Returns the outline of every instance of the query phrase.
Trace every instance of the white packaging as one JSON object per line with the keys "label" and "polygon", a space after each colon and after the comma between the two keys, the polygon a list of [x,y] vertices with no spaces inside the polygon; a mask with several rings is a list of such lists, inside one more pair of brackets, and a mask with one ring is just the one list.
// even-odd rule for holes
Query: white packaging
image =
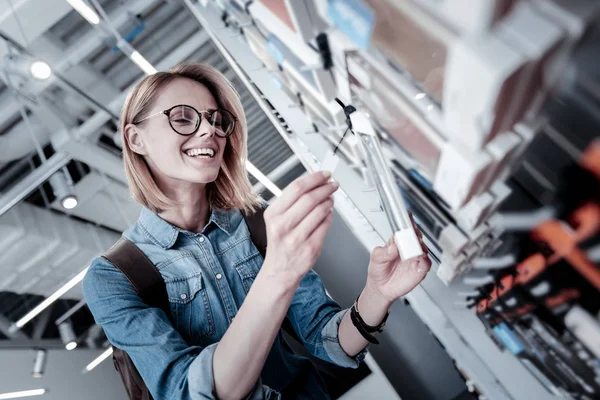
{"label": "white packaging", "polygon": [[499,20],[509,13],[516,0],[416,0],[418,3],[431,12],[441,18],[455,29],[465,35],[480,33],[489,29]]}
{"label": "white packaging", "polygon": [[492,157],[483,151],[476,153],[472,153],[453,145],[450,143],[446,143],[443,148],[434,182],[434,189],[439,196],[446,202],[452,210],[456,210],[462,206],[471,199],[474,194],[482,191],[481,184],[484,180],[489,168],[492,163]]}
{"label": "white packaging", "polygon": [[[529,60],[521,76],[521,81],[517,88],[516,98],[520,101],[513,101],[507,111],[501,129],[511,129],[512,125],[523,118],[535,118],[538,114],[552,88],[553,88],[561,71],[556,65],[560,60],[560,48],[566,34],[562,27],[542,16],[531,4],[521,3],[515,8],[514,12],[501,23],[496,31],[497,35],[503,40],[526,56]],[[565,63],[560,63],[563,68]]]}
{"label": "white packaging", "polygon": [[461,144],[472,151],[478,151],[500,131],[506,111],[512,102],[519,100],[515,97],[518,87],[520,73],[527,61],[526,57],[489,33],[477,37],[454,42],[449,51],[444,83],[443,103],[445,124],[450,140]]}
{"label": "white packaging", "polygon": [[462,228],[468,231],[472,230],[482,223],[485,218],[488,214],[488,212],[494,203],[494,198],[488,191],[475,196],[466,204],[455,213],[455,215],[458,225]]}

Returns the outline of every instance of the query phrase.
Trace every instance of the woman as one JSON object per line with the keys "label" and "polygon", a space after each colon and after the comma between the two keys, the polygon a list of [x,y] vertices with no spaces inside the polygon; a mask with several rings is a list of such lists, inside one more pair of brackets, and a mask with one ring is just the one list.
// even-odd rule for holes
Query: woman
{"label": "woman", "polygon": [[[143,303],[124,275],[107,260],[99,258],[94,261],[83,282],[84,295],[97,323],[101,325],[111,343],[129,354],[155,399],[276,399],[292,386],[302,388],[296,398],[327,398],[326,393],[316,372],[308,361],[287,351],[280,334],[281,322],[287,317],[305,346],[314,356],[345,367],[357,367],[364,357],[367,342],[352,323],[349,313],[327,297],[321,280],[311,269],[321,250],[324,238],[332,219],[332,195],[338,187],[326,173],[315,173],[295,180],[264,213],[269,246],[264,261],[252,242],[241,212],[250,213],[262,207],[251,189],[244,167],[247,151],[247,128],[242,106],[235,90],[223,75],[213,68],[203,64],[184,64],[145,78],[131,91],[124,105],[121,122],[125,166],[132,196],[144,206],[139,219],[123,235],[137,245],[157,267],[165,281],[170,303],[170,315]],[[372,326],[380,324],[394,300],[410,291],[423,279],[431,264],[426,256],[402,264],[394,243],[375,249],[371,255],[367,283],[358,300],[358,310],[365,323]]]}

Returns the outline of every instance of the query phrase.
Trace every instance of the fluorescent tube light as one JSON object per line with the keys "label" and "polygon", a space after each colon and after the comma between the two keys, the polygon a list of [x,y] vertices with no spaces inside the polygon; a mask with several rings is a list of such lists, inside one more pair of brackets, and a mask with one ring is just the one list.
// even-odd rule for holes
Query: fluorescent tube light
{"label": "fluorescent tube light", "polygon": [[111,346],[99,356],[89,364],[85,367],[84,373],[87,372],[91,371],[107,358],[112,355],[113,351],[113,350],[112,346]]}
{"label": "fluorescent tube light", "polygon": [[151,75],[156,73],[157,71],[152,64],[147,61],[138,51],[133,51],[131,55],[130,54],[130,59],[141,69],[148,75]]}
{"label": "fluorescent tube light", "polygon": [[246,160],[246,168],[248,172],[252,175],[260,182],[277,197],[281,196],[282,190],[279,188],[266,176],[257,168],[253,164]]}
{"label": "fluorescent tube light", "polygon": [[46,393],[46,389],[34,389],[36,390],[31,390],[15,392],[0,394],[0,400],[8,399],[12,399],[42,395]]}
{"label": "fluorescent tube light", "polygon": [[17,321],[14,325],[9,328],[10,332],[14,332],[21,328],[30,321],[38,315],[53,303],[59,298],[66,293],[78,283],[82,281],[89,267],[87,267],[63,286],[51,295],[23,317]]}
{"label": "fluorescent tube light", "polygon": [[96,25],[100,23],[100,18],[96,12],[82,0],[66,0],[69,5],[74,9],[91,24]]}

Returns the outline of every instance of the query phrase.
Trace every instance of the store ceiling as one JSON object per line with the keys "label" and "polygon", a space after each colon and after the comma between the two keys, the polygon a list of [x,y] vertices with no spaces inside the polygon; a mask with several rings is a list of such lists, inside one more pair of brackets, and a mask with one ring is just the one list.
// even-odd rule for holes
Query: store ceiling
{"label": "store ceiling", "polygon": [[[45,81],[22,80],[9,75],[9,87],[0,82],[0,203],[8,202],[16,184],[27,178],[35,167],[44,168],[31,136],[41,144],[47,157],[62,151],[73,159],[67,166],[75,184],[74,189],[80,201],[78,207],[66,214],[46,182],[11,210],[0,215],[0,232],[12,232],[0,239],[0,298],[10,297],[12,301],[0,301],[0,332],[38,303],[30,299],[43,299],[79,273],[94,256],[107,249],[127,226],[138,218],[139,208],[128,195],[116,133],[117,119],[128,88],[143,77],[143,72],[115,47],[115,39],[88,23],[63,0],[0,0],[0,32],[49,64],[58,78]],[[181,61],[201,61],[215,66],[232,79],[242,98],[249,125],[249,160],[281,188],[305,171],[255,101],[231,70],[188,10],[176,1],[140,0],[99,0],[114,26],[149,61],[161,71]],[[12,50],[0,39],[0,61]],[[81,298],[80,290],[76,288],[64,296],[73,299]],[[256,189],[262,192],[264,188],[253,179]],[[29,121],[22,120],[23,111]]]}

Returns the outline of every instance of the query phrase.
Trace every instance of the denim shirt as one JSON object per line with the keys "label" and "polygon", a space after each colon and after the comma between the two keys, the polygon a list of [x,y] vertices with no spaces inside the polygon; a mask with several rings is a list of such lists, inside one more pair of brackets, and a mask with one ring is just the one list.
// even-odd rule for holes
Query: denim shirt
{"label": "denim shirt", "polygon": [[[215,348],[238,311],[263,263],[263,258],[251,240],[247,226],[240,211],[213,210],[208,224],[200,234],[182,230],[168,223],[147,209],[143,209],[139,219],[123,235],[139,247],[159,270],[166,284],[170,306],[170,316],[157,308],[148,307],[139,297],[127,279],[114,265],[101,257],[94,260],[83,281],[84,296],[97,323],[101,325],[112,344],[128,353],[155,399],[216,399],[212,363]],[[349,357],[340,346],[338,338],[338,327],[347,310],[341,310],[338,304],[327,296],[321,278],[311,270],[302,280],[293,298],[287,317],[306,348],[312,355],[344,367],[356,368],[364,358],[366,350],[354,357]],[[304,388],[297,398],[315,399],[328,398],[322,383],[310,361],[292,353],[284,342],[280,331],[267,358],[265,365],[249,399],[279,399],[286,388],[295,380],[294,384]]]}

